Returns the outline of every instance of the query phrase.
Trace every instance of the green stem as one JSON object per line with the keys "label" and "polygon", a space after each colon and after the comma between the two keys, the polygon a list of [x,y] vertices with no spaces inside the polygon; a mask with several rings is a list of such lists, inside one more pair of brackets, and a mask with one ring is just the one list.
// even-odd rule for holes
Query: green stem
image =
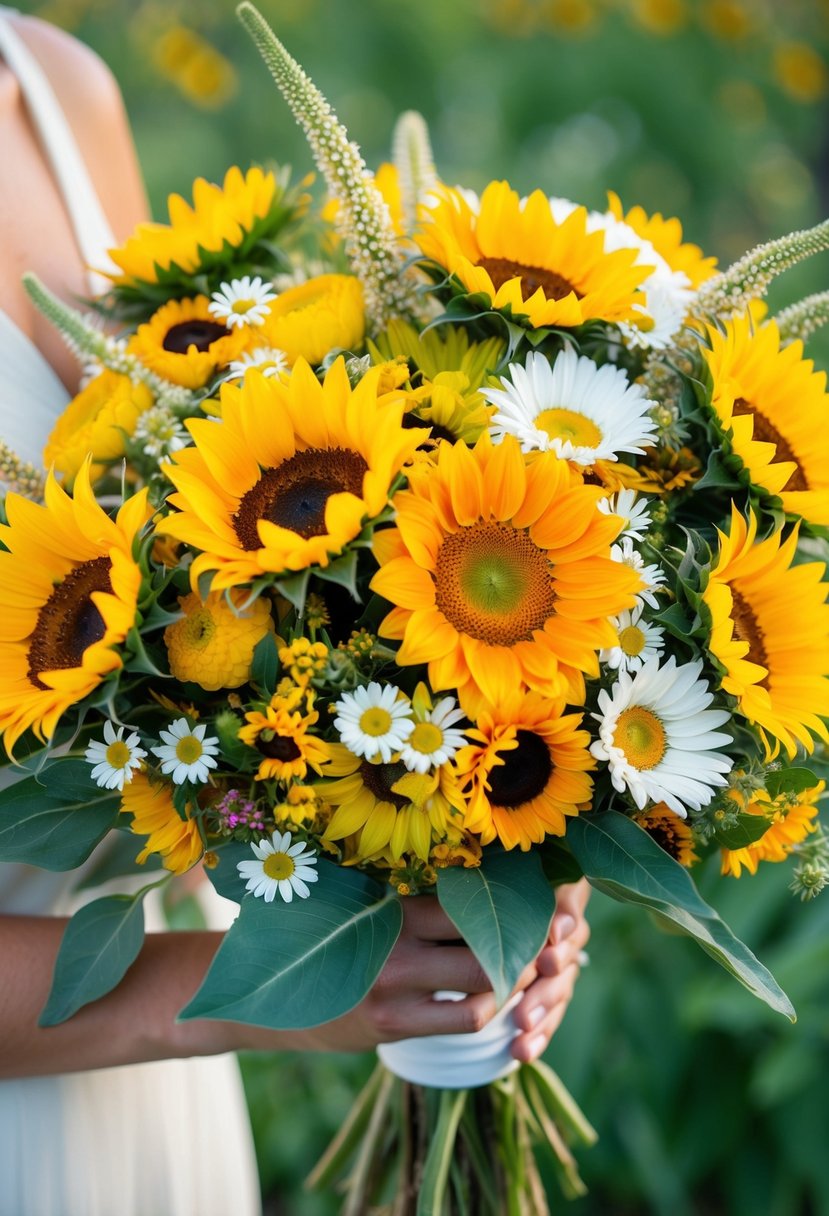
{"label": "green stem", "polygon": [[384,1069],[382,1064],[378,1063],[353,1105],[340,1129],[306,1179],[305,1184],[306,1189],[319,1189],[328,1185],[350,1157],[370,1120],[372,1109],[381,1085]]}
{"label": "green stem", "polygon": [[369,1207],[368,1190],[375,1161],[377,1145],[386,1131],[386,1118],[393,1090],[398,1082],[395,1076],[383,1069],[375,1101],[355,1167],[347,1182],[348,1197],[342,1211],[342,1216],[364,1216]]}
{"label": "green stem", "polygon": [[443,1216],[443,1207],[450,1167],[454,1152],[457,1131],[467,1098],[467,1090],[445,1090],[440,1092],[437,1120],[425,1162],[416,1212],[416,1216]]}

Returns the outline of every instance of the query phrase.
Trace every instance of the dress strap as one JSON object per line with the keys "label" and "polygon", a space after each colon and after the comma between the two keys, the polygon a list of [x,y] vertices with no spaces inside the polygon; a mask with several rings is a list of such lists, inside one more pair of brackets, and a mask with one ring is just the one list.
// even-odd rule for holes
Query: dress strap
{"label": "dress strap", "polygon": [[90,292],[98,294],[110,287],[109,280],[90,268],[117,271],[107,253],[117,244],[71,129],[53,89],[42,67],[13,27],[7,15],[11,10],[0,8],[0,55],[18,80],[28,110],[57,183],[73,228],[76,242],[87,271]]}

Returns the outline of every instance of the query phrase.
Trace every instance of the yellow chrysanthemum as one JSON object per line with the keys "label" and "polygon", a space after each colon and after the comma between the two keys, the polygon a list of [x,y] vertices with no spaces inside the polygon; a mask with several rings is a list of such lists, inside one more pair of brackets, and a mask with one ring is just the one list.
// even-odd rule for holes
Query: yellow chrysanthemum
{"label": "yellow chrysanthemum", "polygon": [[176,384],[192,389],[203,387],[217,371],[238,357],[250,340],[251,329],[243,326],[230,330],[212,316],[209,310],[210,300],[205,296],[198,296],[191,299],[173,300],[162,306],[147,322],[139,327],[128,343],[128,352],[136,356],[147,367],[158,375]]}
{"label": "yellow chrysanthemum", "polygon": [[754,875],[761,861],[780,862],[786,860],[795,846],[803,841],[816,827],[815,820],[818,814],[817,802],[825,790],[825,783],[821,781],[815,786],[793,797],[782,795],[772,801],[764,791],[744,808],[746,813],[763,815],[770,819],[769,827],[760,838],[744,848],[732,850],[722,849],[722,873],[740,877],[743,867]]}
{"label": "yellow chrysanthemum", "polygon": [[329,647],[324,642],[313,642],[304,636],[279,649],[279,660],[289,676],[299,688],[305,688],[316,678],[321,676],[328,660]]}
{"label": "yellow chrysanthemum", "polygon": [[614,192],[608,192],[608,208],[615,219],[625,222],[642,238],[650,243],[658,254],[665,260],[673,271],[681,271],[687,275],[692,287],[697,288],[716,273],[717,258],[706,257],[697,245],[683,241],[681,222],[675,218],[665,218],[659,212],[649,215],[638,204],[625,213],[619,197]]}
{"label": "yellow chrysanthemum", "polygon": [[171,674],[178,680],[194,682],[207,691],[238,688],[248,680],[255,647],[266,634],[274,631],[269,601],[261,596],[246,608],[242,607],[248,596],[246,590],[229,591],[233,607],[222,593],[210,593],[204,602],[194,593],[180,599],[179,604],[185,615],[182,619],[167,627],[164,634]]}
{"label": "yellow chrysanthemum", "polygon": [[658,802],[642,813],[634,815],[633,819],[676,861],[684,867],[690,867],[699,860],[694,851],[694,839],[690,828],[686,822],[668,808],[664,802]]}
{"label": "yellow chrysanthemum", "polygon": [[170,195],[168,201],[170,224],[142,223],[122,247],[109,251],[111,259],[123,272],[114,280],[120,284],[135,282],[156,283],[162,273],[177,268],[188,276],[197,273],[212,255],[224,255],[226,246],[236,250],[266,220],[277,196],[277,183],[274,174],[253,166],[245,175],[235,165],[226,172],[222,188],[199,177],[194,183],[192,208],[180,195]]}
{"label": "yellow chrysanthemum", "polygon": [[785,511],[821,525],[829,525],[829,435],[826,424],[829,401],[825,372],[815,372],[812,361],[803,358],[803,345],[799,340],[781,348],[778,327],[773,320],[757,326],[747,313],[726,323],[724,333],[713,327],[708,330],[711,350],[703,350],[713,379],[712,406],[724,431],[730,432],[730,448],[741,461],[751,482],[770,494],[779,496]]}
{"label": "yellow chrysanthemum", "polygon": [[594,318],[609,321],[635,321],[640,314],[635,306],[644,304],[644,296],[637,290],[653,268],[634,264],[638,251],[626,249],[605,253],[603,233],[586,231],[587,211],[579,206],[560,224],[554,219],[549,199],[538,189],[524,202],[505,182],[492,182],[483,193],[476,213],[459,191],[444,189],[437,204],[430,209],[416,239],[423,254],[461,281],[469,293],[480,293],[489,298],[494,309],[505,309],[535,328],[547,326],[576,327]]}
{"label": "yellow chrysanthemum", "polygon": [[257,780],[305,781],[310,766],[319,775],[331,759],[331,746],[310,732],[319,720],[319,714],[306,699],[303,693],[286,696],[274,696],[264,713],[256,710],[245,714],[247,724],[239,730],[239,741],[257,750],[262,757],[256,776]]}
{"label": "yellow chrysanthemum", "polygon": [[597,651],[615,645],[615,631],[608,618],[633,605],[641,580],[626,564],[612,561],[609,548],[623,526],[621,518],[601,513],[596,504],[607,491],[583,484],[567,463],[546,452],[527,462],[511,435],[495,446],[486,433],[472,450],[462,443],[440,445],[437,463],[414,466],[409,477],[409,489],[395,495],[396,527],[374,535],[374,553],[382,566],[370,585],[395,606],[380,628],[381,636],[403,640],[396,661],[402,665],[429,663],[429,685],[436,690],[456,688],[464,708],[473,715],[478,693],[497,706],[523,685],[553,697],[565,692],[573,703],[584,699],[583,673],[598,675]]}
{"label": "yellow chrysanthemum", "polygon": [[401,427],[402,397],[377,397],[377,373],[368,373],[352,391],[342,357],[334,362],[321,385],[306,361],[299,360],[288,378],[266,378],[253,370],[240,386],[222,385],[222,421],[191,420],[188,425],[196,445],[177,452],[166,470],[178,490],[169,501],[180,510],[162,522],[159,529],[202,551],[190,568],[193,589],[204,571],[214,571],[214,590],[246,583],[263,574],[302,570],[313,565],[325,566],[359,534],[365,521],[376,517],[387,504],[390,482],[413,453],[418,440]]}
{"label": "yellow chrysanthemum", "polygon": [[[702,597],[711,616],[710,651],[723,667],[722,688],[737,698],[739,713],[782,744],[792,758],[799,742],[809,753],[813,750],[813,734],[827,743],[829,734],[822,718],[829,716],[829,584],[822,582],[825,567],[820,563],[794,564],[797,541],[796,528],[784,541],[780,532],[758,543],[757,520],[752,512],[748,523],[733,506],[730,535],[719,532],[720,552]],[[780,750],[767,742],[769,756]]]}
{"label": "yellow chrysanthemum", "polygon": [[480,836],[483,846],[498,838],[506,849],[528,850],[547,835],[564,835],[567,815],[572,816],[591,802],[592,780],[588,772],[597,766],[589,751],[590,733],[581,728],[582,714],[562,714],[563,705],[533,693],[517,693],[477,714],[477,727],[464,732],[476,742],[458,752],[455,763],[462,788],[470,801],[464,823],[466,830]]}
{"label": "yellow chrysanthemum", "polygon": [[47,481],[43,506],[11,493],[6,498],[8,524],[0,527],[0,541],[9,552],[0,552],[0,726],[9,754],[22,733],[31,727],[40,739],[49,739],[64,711],[91,693],[108,675],[123,665],[116,648],[134,625],[141,575],[132,555],[134,538],[148,518],[146,489],[124,503],[113,521],[98,505],[91,490],[88,464],[82,465],[71,499],[51,475]]}
{"label": "yellow chrysanthemum", "polygon": [[332,350],[358,350],[362,344],[365,330],[365,315],[362,288],[358,279],[350,275],[328,274],[315,277],[302,284],[283,291],[270,306],[269,313],[262,326],[255,331],[257,345],[265,345],[283,351],[291,364],[301,358],[315,366]]}
{"label": "yellow chrysanthemum", "polygon": [[165,784],[153,785],[146,773],[140,772],[134,775],[132,781],[124,787],[121,797],[121,810],[132,815],[131,830],[138,835],[147,835],[148,841],[135,860],[142,865],[151,854],[160,854],[166,869],[174,873],[184,873],[197,863],[203,854],[203,844],[197,821],[191,816],[189,807],[187,818],[181,819],[174,805],[171,786]]}
{"label": "yellow chrysanthemum", "polygon": [[44,465],[52,467],[70,485],[87,456],[91,454],[94,462],[89,471],[94,482],[102,473],[106,464],[122,457],[125,451],[125,437],[131,435],[141,414],[152,405],[153,397],[147,385],[132,382],[128,376],[105,369],[91,381],[67,406],[56,422],[44,450]]}

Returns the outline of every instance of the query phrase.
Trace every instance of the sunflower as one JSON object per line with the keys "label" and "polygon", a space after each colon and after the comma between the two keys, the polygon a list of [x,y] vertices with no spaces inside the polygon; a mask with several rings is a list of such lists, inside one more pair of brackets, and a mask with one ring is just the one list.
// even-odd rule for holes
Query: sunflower
{"label": "sunflower", "polygon": [[164,379],[191,389],[203,387],[219,370],[238,358],[251,339],[252,330],[247,327],[228,328],[212,316],[208,296],[197,296],[191,299],[171,300],[156,311],[147,323],[140,325],[127,344],[128,352],[136,357],[148,368]]}
{"label": "sunflower", "polygon": [[579,206],[561,224],[555,220],[549,199],[538,189],[525,202],[504,182],[493,182],[483,191],[477,213],[459,191],[443,189],[436,205],[428,211],[416,239],[425,258],[435,262],[463,285],[469,293],[487,296],[494,310],[506,310],[535,329],[546,326],[576,327],[594,318],[611,322],[636,320],[644,299],[638,290],[650,268],[634,264],[638,252],[627,248],[607,254],[602,232],[587,232],[587,211]]}
{"label": "sunflower", "polygon": [[204,848],[197,820],[192,817],[192,808],[188,806],[186,818],[182,819],[174,806],[171,785],[165,784],[153,785],[147,773],[138,772],[123,790],[121,796],[121,810],[133,816],[130,828],[135,834],[148,836],[146,844],[135,860],[143,865],[151,854],[160,854],[164,867],[174,873],[184,873],[197,863],[203,854]]}
{"label": "sunflower", "polygon": [[816,830],[815,820],[818,814],[817,802],[825,790],[825,782],[821,781],[815,786],[792,797],[781,795],[772,800],[763,792],[745,807],[745,813],[765,815],[769,820],[769,827],[760,838],[744,848],[722,850],[722,873],[740,877],[743,867],[754,875],[761,861],[780,862],[786,860],[796,845],[802,842],[808,835]]}
{"label": "sunflower", "polygon": [[826,390],[826,374],[815,372],[813,362],[803,358],[803,346],[800,340],[782,348],[779,331],[773,319],[756,327],[750,313],[727,321],[724,332],[709,328],[710,351],[703,348],[713,381],[711,406],[728,437],[731,450],[740,461],[748,479],[766,493],[778,496],[785,511],[819,525],[829,525],[829,435],[825,426],[829,396]]}
{"label": "sunflower", "polygon": [[63,712],[93,691],[108,675],[123,666],[116,646],[124,641],[135,620],[141,573],[132,556],[133,542],[149,516],[146,489],[125,502],[113,521],[98,505],[90,487],[89,464],[83,464],[76,479],[73,499],[67,495],[51,474],[47,481],[43,506],[11,493],[6,498],[8,524],[0,527],[0,540],[9,552],[0,552],[0,724],[9,754],[22,733],[30,727],[41,740],[50,738]]}
{"label": "sunflower", "polygon": [[119,460],[125,454],[125,438],[133,434],[140,416],[152,406],[153,398],[147,385],[132,382],[129,377],[104,369],[69,403],[56,422],[44,449],[44,465],[51,467],[70,485],[89,453],[95,462],[89,471],[93,482],[102,474],[105,464]]}
{"label": "sunflower", "polygon": [[120,285],[137,282],[154,283],[174,277],[191,276],[203,270],[238,260],[240,249],[246,249],[273,228],[270,220],[282,192],[273,174],[254,166],[245,175],[235,166],[227,170],[222,188],[199,177],[194,183],[192,208],[180,195],[170,195],[168,201],[170,224],[141,223],[123,246],[109,251],[110,257],[123,273],[114,280]]}
{"label": "sunflower", "polygon": [[564,835],[567,815],[572,816],[591,802],[592,780],[587,771],[597,767],[589,752],[590,734],[582,728],[582,714],[562,714],[562,704],[533,693],[523,694],[518,691],[495,707],[488,707],[477,715],[477,726],[465,731],[475,742],[460,750],[455,761],[461,787],[470,800],[463,827],[480,837],[483,846],[498,838],[506,849],[527,851],[547,835]]}
{"label": "sunflower", "polygon": [[262,758],[256,776],[256,780],[305,781],[309,767],[319,774],[331,758],[331,746],[309,732],[319,721],[319,713],[313,709],[313,697],[306,698],[304,691],[298,690],[287,696],[275,695],[263,711],[252,711],[245,714],[246,725],[240,729],[238,737],[241,743],[256,749]]}
{"label": "sunflower", "polygon": [[665,218],[659,213],[648,215],[640,205],[635,206],[625,213],[619,197],[611,191],[608,195],[608,208],[614,218],[625,223],[640,237],[651,244],[672,270],[684,273],[693,288],[698,288],[716,273],[716,258],[706,257],[697,245],[683,241],[681,222],[675,218]]}
{"label": "sunflower", "polygon": [[164,637],[171,674],[178,680],[194,682],[207,691],[238,688],[249,679],[254,650],[259,641],[274,630],[268,598],[259,597],[248,607],[243,607],[248,593],[238,590],[227,592],[230,603],[223,593],[210,593],[204,602],[194,593],[179,599],[179,605],[184,614],[183,618],[166,628]]}
{"label": "sunflower", "polygon": [[663,801],[652,805],[646,812],[633,815],[634,821],[648,833],[664,851],[682,866],[689,867],[696,863],[699,859],[694,850],[694,839],[692,831],[686,822],[675,814]]}
{"label": "sunflower", "polygon": [[365,315],[362,288],[358,279],[350,275],[328,274],[312,278],[301,284],[283,291],[269,307],[269,311],[257,333],[259,342],[283,352],[291,364],[300,357],[317,366],[331,350],[355,350],[362,346],[365,328]]}
{"label": "sunflower", "polygon": [[472,450],[462,443],[440,445],[437,464],[415,466],[409,475],[409,489],[395,495],[396,527],[374,535],[374,553],[381,565],[370,586],[395,606],[380,626],[381,636],[403,640],[396,660],[401,666],[429,663],[429,684],[434,690],[457,688],[462,706],[472,714],[478,695],[497,705],[523,684],[551,697],[567,691],[572,702],[584,699],[583,673],[598,675],[597,651],[615,645],[616,633],[608,618],[633,606],[640,576],[609,556],[611,544],[623,522],[597,510],[603,488],[584,485],[563,460],[543,452],[528,464],[512,436],[495,446],[485,433]]}
{"label": "sunflower", "polygon": [[369,372],[352,391],[342,357],[337,359],[321,385],[305,360],[299,360],[288,378],[268,378],[252,370],[239,386],[222,385],[222,421],[191,420],[188,425],[196,444],[176,453],[166,471],[178,490],[169,501],[180,510],[163,521],[159,529],[202,551],[191,566],[191,580],[194,591],[203,572],[214,571],[213,590],[245,583],[265,573],[281,574],[331,562],[386,505],[391,481],[416,448],[417,438],[401,428],[402,397],[377,397],[377,372]]}
{"label": "sunflower", "polygon": [[[710,615],[709,649],[723,669],[722,688],[737,699],[738,712],[761,730],[769,756],[776,754],[781,743],[790,757],[794,757],[798,742],[810,753],[813,749],[813,735],[828,743],[829,733],[822,719],[829,715],[829,613],[823,563],[794,564],[797,542],[796,528],[785,541],[779,531],[760,543],[756,538],[758,521],[752,512],[748,522],[733,506],[730,536],[720,532],[720,552],[702,597]],[[769,734],[780,744],[768,743]]]}

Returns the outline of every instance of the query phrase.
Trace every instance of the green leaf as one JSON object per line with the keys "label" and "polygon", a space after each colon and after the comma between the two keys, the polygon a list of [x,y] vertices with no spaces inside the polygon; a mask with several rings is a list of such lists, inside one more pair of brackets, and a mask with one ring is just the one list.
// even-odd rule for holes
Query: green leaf
{"label": "green leaf", "polygon": [[57,1025],[71,1017],[81,1007],[100,998],[117,986],[139,953],[144,939],[143,895],[151,888],[147,886],[134,896],[117,895],[101,898],[81,908],[69,922],[65,930],[56,962],[50,995],[37,1023],[43,1027]]}
{"label": "green leaf", "polygon": [[734,824],[727,828],[718,828],[715,834],[716,843],[725,848],[733,850],[744,848],[758,840],[768,829],[770,825],[770,819],[761,814],[750,814],[741,812],[736,815]]}
{"label": "green leaf", "polygon": [[513,990],[522,971],[537,955],[546,941],[555,904],[553,892],[544,874],[540,857],[535,852],[525,853],[515,851],[486,854],[479,868],[448,867],[438,870],[437,891],[439,902],[473,952],[492,983],[498,1006],[502,1006]]}
{"label": "green leaf", "polygon": [[765,777],[765,786],[770,798],[776,798],[780,793],[793,794],[799,794],[811,789],[818,785],[818,779],[814,773],[804,768],[787,768],[768,772]]}
{"label": "green leaf", "polygon": [[276,640],[273,634],[267,633],[256,645],[254,649],[250,676],[251,682],[265,695],[269,697],[273,695],[277,683],[280,667]]}
{"label": "green leaf", "polygon": [[160,854],[150,854],[146,861],[139,864],[136,859],[146,844],[146,838],[127,830],[117,830],[112,835],[105,848],[101,850],[92,867],[84,870],[83,879],[72,887],[74,891],[92,890],[115,878],[162,870],[162,860]]}
{"label": "green leaf", "polygon": [[310,570],[306,569],[301,572],[283,577],[274,583],[275,589],[293,605],[299,615],[303,613],[310,575]]}
{"label": "green leaf", "polygon": [[239,915],[224,939],[200,989],[179,1016],[183,1019],[210,1017],[276,1029],[294,1029],[318,1025],[346,1013],[363,999],[378,975],[399,934],[402,921],[400,901],[366,875],[354,870],[346,870],[323,859],[319,860],[319,881],[313,884],[310,897],[285,904],[278,897],[272,904],[248,894],[243,901]]}
{"label": "green leaf", "polygon": [[686,869],[681,866],[630,818],[617,812],[607,811],[576,816],[568,821],[567,841],[592,885],[619,901],[644,905],[656,915],[689,936],[752,992],[772,1008],[794,1021],[795,1014],[790,1001],[768,971],[722,921],[716,912],[702,899]]}
{"label": "green leaf", "polygon": [[52,764],[37,777],[29,777],[0,792],[0,861],[32,864],[51,871],[65,871],[79,866],[116,822],[120,805],[120,795],[100,788],[91,779],[91,766],[83,759],[68,759]]}
{"label": "green leaf", "polygon": [[211,850],[215,852],[219,863],[213,868],[205,868],[205,872],[218,894],[240,904],[246,895],[246,880],[238,873],[237,862],[244,860],[254,860],[255,856],[249,843],[244,843],[237,841],[230,841],[219,846],[211,845]]}

